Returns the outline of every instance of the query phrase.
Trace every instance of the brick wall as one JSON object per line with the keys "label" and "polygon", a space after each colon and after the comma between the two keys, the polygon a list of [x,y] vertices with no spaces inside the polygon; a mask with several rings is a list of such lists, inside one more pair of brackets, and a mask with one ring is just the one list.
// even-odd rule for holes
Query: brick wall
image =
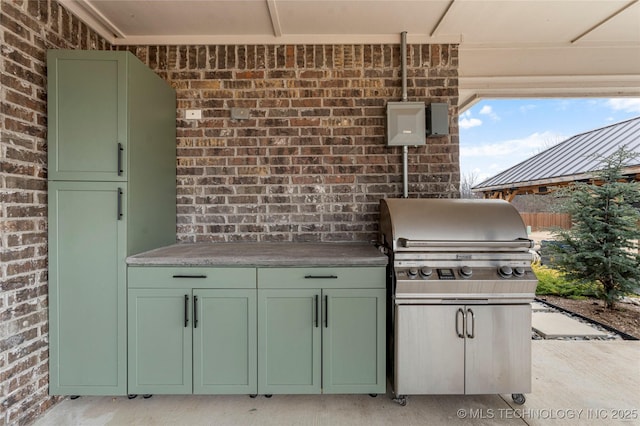
{"label": "brick wall", "polygon": [[[376,238],[379,199],[402,195],[402,147],[386,147],[385,106],[388,101],[399,101],[401,97],[400,43],[395,45],[167,46],[126,47],[174,86],[178,95],[178,231],[178,239],[183,242],[204,241],[368,241]],[[408,95],[410,101],[444,102],[449,105],[450,136],[428,138],[426,146],[409,149],[409,197],[458,197],[459,178],[457,109],[458,83],[458,45],[408,45]],[[246,120],[230,119],[231,107],[249,108],[251,117]],[[184,120],[186,109],[202,109],[202,120]]]}
{"label": "brick wall", "polygon": [[[176,88],[178,95],[178,226],[177,235],[180,241],[366,241],[376,237],[379,198],[399,196],[402,191],[401,148],[385,146],[385,102],[401,98],[399,45],[309,46],[162,46],[127,47]],[[53,0],[0,0],[0,101],[0,379],[0,423],[26,425],[58,400],[48,396],[46,181],[46,75],[45,52],[46,48],[107,49],[113,48]],[[456,197],[459,179],[457,109],[457,81],[458,51],[456,45],[409,45],[409,100],[449,103],[451,135],[428,139],[426,146],[409,149],[410,197]],[[230,107],[250,108],[249,120],[230,120]],[[184,120],[185,109],[202,109],[203,120]]]}
{"label": "brick wall", "polygon": [[0,0],[0,122],[0,401],[0,424],[27,424],[58,400],[48,397],[47,247],[46,120],[46,83],[45,52],[46,48],[109,48],[104,41],[54,1]]}

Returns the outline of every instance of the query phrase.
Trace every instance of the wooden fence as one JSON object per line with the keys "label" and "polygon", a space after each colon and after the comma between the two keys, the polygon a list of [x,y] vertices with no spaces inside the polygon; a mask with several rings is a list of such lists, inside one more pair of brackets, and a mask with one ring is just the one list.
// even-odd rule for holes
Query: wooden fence
{"label": "wooden fence", "polygon": [[571,217],[569,214],[559,213],[549,213],[545,212],[539,213],[521,213],[520,214],[526,226],[531,226],[531,231],[540,231],[555,227],[559,227],[565,229],[571,229]]}

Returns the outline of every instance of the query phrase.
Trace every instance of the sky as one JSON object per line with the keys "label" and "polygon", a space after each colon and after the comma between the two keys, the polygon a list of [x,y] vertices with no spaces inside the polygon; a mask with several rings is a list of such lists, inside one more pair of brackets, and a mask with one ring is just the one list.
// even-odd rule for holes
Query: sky
{"label": "sky", "polygon": [[461,180],[478,184],[487,179],[574,135],[640,116],[640,98],[573,98],[569,99],[489,99],[480,101],[459,116]]}

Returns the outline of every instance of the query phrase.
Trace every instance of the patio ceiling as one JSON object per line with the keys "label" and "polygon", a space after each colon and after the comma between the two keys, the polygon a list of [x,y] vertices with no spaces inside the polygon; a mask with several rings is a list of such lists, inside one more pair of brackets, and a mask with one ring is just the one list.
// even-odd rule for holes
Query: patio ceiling
{"label": "patio ceiling", "polygon": [[408,31],[408,43],[460,43],[459,83],[459,105],[462,111],[481,98],[510,97],[549,97],[640,96],[640,0],[174,0],[60,0],[62,4],[115,45],[216,44],[320,44],[399,43],[401,31]]}

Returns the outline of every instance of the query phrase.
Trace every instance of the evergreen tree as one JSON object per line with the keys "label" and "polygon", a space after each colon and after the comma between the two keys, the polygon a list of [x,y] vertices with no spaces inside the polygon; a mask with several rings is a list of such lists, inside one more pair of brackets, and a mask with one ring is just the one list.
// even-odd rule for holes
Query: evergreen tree
{"label": "evergreen tree", "polygon": [[556,231],[557,245],[553,245],[556,267],[566,274],[567,278],[583,282],[598,282],[602,286],[600,295],[608,309],[614,309],[616,300],[637,287],[640,281],[640,256],[638,248],[640,214],[637,205],[640,200],[640,183],[627,181],[622,174],[622,168],[638,155],[622,148],[607,158],[599,157],[601,167],[593,183],[584,183],[578,182],[559,192],[564,198],[564,210],[572,215],[572,229]]}

